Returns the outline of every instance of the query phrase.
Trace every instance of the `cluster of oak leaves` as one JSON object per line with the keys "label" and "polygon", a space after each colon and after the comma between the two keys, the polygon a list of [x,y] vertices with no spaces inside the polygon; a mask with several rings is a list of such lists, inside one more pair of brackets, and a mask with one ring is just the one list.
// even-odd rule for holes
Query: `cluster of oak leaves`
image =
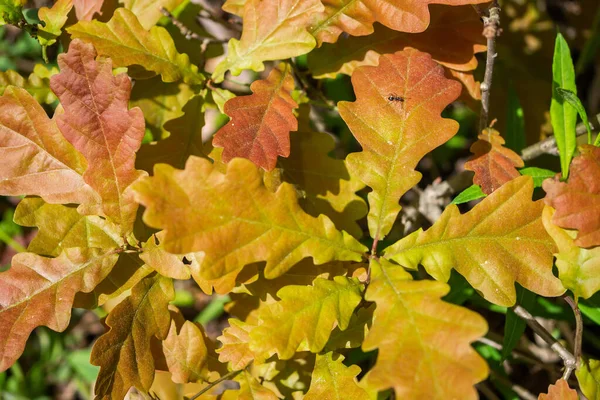
{"label": "cluster of oak leaves", "polygon": [[[468,166],[488,197],[464,215],[452,204],[429,230],[419,230],[381,250],[377,245],[389,234],[400,211],[399,199],[422,178],[415,168],[420,158],[455,135],[459,125],[439,114],[461,94],[478,99],[478,87],[472,74],[477,64],[474,53],[484,50],[480,21],[469,0],[438,0],[439,5],[428,7],[428,2],[355,1],[354,7],[345,7],[348,0],[272,0],[227,0],[224,9],[243,18],[242,38],[230,40],[225,58],[210,79],[177,50],[169,33],[157,24],[160,6],[175,7],[178,1],[154,1],[155,8],[128,1],[102,22],[94,20],[103,2],[57,1],[52,9],[40,9],[44,45],[52,45],[59,36],[70,42],[67,52],[58,56],[59,70],[38,66],[28,80],[11,71],[2,74],[3,94],[0,98],[0,195],[26,195],[16,209],[15,222],[39,229],[27,252],[16,255],[9,270],[0,274],[0,372],[10,367],[21,354],[32,330],[43,325],[60,332],[68,326],[72,307],[94,308],[130,292],[106,317],[107,330],[94,345],[90,362],[101,367],[95,389],[98,398],[123,398],[131,386],[144,393],[158,393],[160,386],[179,382],[189,396],[233,370],[241,387],[218,394],[211,389],[199,398],[321,398],[368,399],[392,387],[400,399],[477,398],[474,385],[487,377],[487,364],[469,345],[488,331],[485,319],[468,309],[442,301],[453,268],[485,298],[496,305],[515,305],[515,282],[542,296],[559,296],[569,289],[577,297],[588,298],[600,288],[595,274],[600,257],[600,222],[597,211],[600,176],[600,149],[582,146],[566,182],[555,179],[544,181],[545,199],[532,202],[533,180],[517,173],[522,162],[491,128],[480,135]],[[339,112],[363,150],[340,161],[327,156],[335,145],[329,135],[310,130],[307,97],[298,94],[290,62],[274,66],[266,79],[253,82],[251,95],[238,97],[218,87],[226,71],[264,70],[264,61],[286,59],[307,53],[313,78],[350,73],[357,101],[338,103]],[[170,303],[174,297],[173,281],[193,278],[205,293],[230,293],[229,324],[216,344],[207,339],[200,325],[186,320]],[[133,77],[134,93],[158,84],[175,86],[179,103],[159,127],[164,139],[142,145],[146,121],[151,119],[149,104],[130,100]],[[210,106],[222,109],[231,119],[208,144],[202,142],[203,111]],[[345,350],[361,346],[364,352],[379,349],[375,365],[358,382],[359,366],[343,364]],[[366,216],[373,245],[370,250],[358,240],[364,235],[356,221]],[[421,264],[435,280],[413,281],[409,271]],[[548,396],[577,397],[561,380]],[[52,103],[57,98],[60,103],[51,120],[40,103]],[[73,6],[78,20],[62,31]],[[368,206],[355,192],[369,187]],[[430,45],[443,34],[448,48]],[[389,92],[404,97],[404,102],[387,100]],[[113,68],[130,67],[127,73],[113,74]],[[559,276],[551,274],[555,255]],[[18,12],[21,1],[9,1]],[[342,31],[351,37],[337,42]],[[590,377],[584,368],[576,376]]]}

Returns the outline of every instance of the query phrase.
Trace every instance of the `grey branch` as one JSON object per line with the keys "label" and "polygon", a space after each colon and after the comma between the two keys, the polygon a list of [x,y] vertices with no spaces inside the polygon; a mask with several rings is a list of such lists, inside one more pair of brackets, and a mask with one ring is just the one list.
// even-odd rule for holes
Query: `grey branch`
{"label": "grey branch", "polygon": [[489,16],[483,17],[484,25],[483,35],[487,38],[487,45],[486,68],[483,82],[481,84],[482,107],[480,116],[479,131],[483,131],[488,125],[489,108],[494,65],[496,56],[496,39],[499,35],[501,31],[500,26],[500,8],[497,0],[494,0],[489,10]]}

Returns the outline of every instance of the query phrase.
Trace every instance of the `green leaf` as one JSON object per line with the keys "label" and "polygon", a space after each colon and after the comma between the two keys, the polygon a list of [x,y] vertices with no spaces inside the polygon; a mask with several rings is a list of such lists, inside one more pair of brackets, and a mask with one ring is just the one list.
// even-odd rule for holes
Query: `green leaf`
{"label": "green leaf", "polygon": [[38,24],[38,31],[37,38],[42,47],[43,57],[45,62],[48,63],[46,52],[47,47],[56,43],[57,39],[62,33],[62,29],[67,20],[68,15],[73,6],[72,0],[58,0],[53,6],[52,8],[43,7],[39,9],[38,16],[42,23]]}
{"label": "green leaf", "polygon": [[462,204],[471,201],[486,197],[487,196],[482,190],[480,186],[474,184],[463,191],[455,197],[451,204]]}
{"label": "green leaf", "polygon": [[568,44],[562,35],[558,33],[556,38],[553,62],[553,76],[552,99],[550,109],[550,113],[551,121],[558,149],[559,148],[562,176],[565,180],[568,176],[570,163],[576,149],[576,134],[575,129],[577,118],[577,111],[572,105],[562,99],[557,90],[559,88],[567,89],[576,94],[577,90],[575,82],[575,75],[574,68]]}
{"label": "green leaf", "polygon": [[526,142],[526,137],[524,117],[524,112],[519,100],[518,95],[511,81],[508,91],[508,100],[506,125],[506,146],[519,154],[525,146]]}
{"label": "green leaf", "polygon": [[531,176],[533,179],[535,189],[536,188],[542,187],[542,182],[546,179],[554,177],[556,174],[555,172],[550,170],[536,167],[527,167],[519,170],[520,174],[524,176]]}
{"label": "green leaf", "polygon": [[587,399],[592,400],[600,400],[600,360],[588,359],[590,360],[584,360],[576,371],[576,376],[579,383],[580,389]]}
{"label": "green leaf", "polygon": [[569,90],[558,87],[556,90],[563,100],[567,101],[571,106],[575,108],[587,130],[588,136],[588,144],[592,144],[592,137],[591,128],[590,124],[588,120],[587,114],[580,100],[575,93]]}
{"label": "green leaf", "polygon": [[315,366],[312,375],[311,385],[309,390],[306,394],[303,400],[319,400],[323,399],[334,400],[343,400],[347,399],[358,400],[368,400],[369,396],[366,390],[362,388],[358,385],[356,377],[362,370],[356,365],[347,366],[343,364],[344,356],[331,352],[321,355],[319,353],[316,357]]}
{"label": "green leaf", "polygon": [[7,24],[15,24],[19,22],[24,19],[22,12],[25,4],[27,0],[0,0],[0,26]]}
{"label": "green leaf", "polygon": [[[526,324],[524,320],[516,315],[511,308],[507,310],[504,331],[504,335],[502,351],[502,360],[506,360],[518,343],[526,328]],[[536,303],[536,295],[533,293],[523,288],[518,284],[516,288],[517,298],[517,304],[528,310],[532,310]]]}

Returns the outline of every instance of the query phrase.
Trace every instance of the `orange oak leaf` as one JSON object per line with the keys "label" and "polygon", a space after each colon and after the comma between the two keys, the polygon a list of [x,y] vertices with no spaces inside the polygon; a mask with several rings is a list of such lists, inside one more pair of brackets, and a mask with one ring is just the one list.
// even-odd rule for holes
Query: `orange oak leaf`
{"label": "orange oak leaf", "polygon": [[10,196],[25,195],[34,195],[39,196],[49,203],[95,203],[99,201],[98,196],[84,180],[82,176],[87,167],[87,162],[63,136],[57,127],[55,119],[49,119],[45,111],[27,91],[10,85],[0,98],[0,157],[2,164],[0,171],[0,195]]}
{"label": "orange oak leaf", "polygon": [[381,56],[378,67],[359,67],[351,77],[357,99],[354,103],[339,102],[339,112],[364,150],[347,156],[347,164],[351,173],[374,190],[368,194],[369,206],[368,223],[371,236],[376,240],[382,239],[390,230],[400,210],[399,198],[420,180],[421,174],[413,169],[424,155],[451,138],[458,130],[458,123],[440,116],[444,108],[459,96],[461,87],[458,82],[446,78],[442,67],[433,61],[429,55],[413,49],[409,49],[395,54]]}
{"label": "orange oak leaf", "polygon": [[582,145],[580,149],[581,154],[573,159],[567,183],[560,181],[558,177],[544,181],[543,188],[546,192],[545,203],[556,209],[552,222],[558,226],[568,229],[578,229],[578,234],[574,244],[581,247],[591,247],[600,245],[600,148],[589,145]]}
{"label": "orange oak leaf", "polygon": [[397,399],[477,399],[477,393],[473,386],[488,375],[488,365],[469,344],[487,333],[487,324],[484,318],[468,309],[444,302],[440,299],[449,292],[449,286],[443,283],[427,280],[413,281],[411,275],[401,267],[382,258],[371,262],[371,282],[367,290],[365,299],[377,303],[372,326],[362,346],[364,351],[379,349],[376,363],[364,378],[371,389],[383,390],[394,387]]}
{"label": "orange oak leaf", "polygon": [[266,80],[255,81],[251,86],[252,95],[235,97],[226,102],[224,107],[225,113],[231,117],[231,121],[216,133],[213,140],[213,145],[217,147],[223,147],[222,159],[225,163],[235,157],[241,157],[246,158],[266,170],[272,170],[275,166],[279,155],[286,157],[290,154],[290,143],[289,132],[298,130],[298,123],[292,111],[299,106],[292,98],[290,93],[294,88],[294,80],[292,75],[291,68],[288,64],[281,63],[278,67],[273,69]]}
{"label": "orange oak leaf", "polygon": [[[204,279],[218,279],[231,274],[237,275],[244,266],[255,262],[266,261],[265,276],[270,279],[280,276],[305,257],[313,257],[315,264],[322,264],[333,260],[348,261],[360,261],[366,248],[347,233],[336,230],[332,222],[323,215],[315,218],[303,212],[298,204],[295,191],[291,185],[283,183],[275,193],[265,187],[259,169],[248,160],[237,158],[228,163],[225,175],[209,160],[192,156],[188,159],[185,170],[177,170],[165,164],[155,166],[154,177],[143,179],[135,184],[136,199],[145,206],[144,220],[150,227],[165,229],[164,248],[173,254],[185,254],[195,252],[205,252],[199,272]],[[230,240],[233,234],[237,240]]]}
{"label": "orange oak leaf", "polygon": [[183,263],[182,256],[169,253],[164,250],[162,243],[164,239],[164,232],[162,231],[150,237],[143,247],[143,251],[139,257],[150,267],[162,275],[170,278],[183,280],[191,278],[189,267]]}
{"label": "orange oak leaf", "polygon": [[557,247],[544,228],[542,220],[543,201],[531,201],[534,187],[532,177],[523,176],[506,183],[467,213],[461,214],[456,204],[448,206],[435,224],[426,231],[420,229],[385,249],[385,256],[406,268],[417,269],[420,263],[435,280],[447,282],[454,267],[487,300],[500,306],[513,306],[516,300],[515,282],[536,293],[548,297],[562,295],[565,290],[559,279],[552,274],[553,256]]}
{"label": "orange oak leaf", "polygon": [[97,250],[71,248],[65,250],[57,258],[47,258],[31,253],[21,253],[13,257],[12,264],[9,270],[0,274],[0,371],[4,371],[16,361],[24,350],[27,339],[35,327],[46,326],[53,330],[61,332],[67,328],[70,318],[76,292],[90,292],[107,276],[115,264],[118,256],[114,250],[102,253]]}
{"label": "orange oak leaf", "polygon": [[168,335],[162,344],[163,350],[169,371],[172,373],[172,378],[173,382],[182,384],[197,381],[208,375],[208,371],[205,369],[208,359],[208,350],[205,343],[206,339],[203,330],[199,324],[189,321],[185,321],[178,332],[176,324],[172,319]]}
{"label": "orange oak leaf", "polygon": [[[473,53],[485,51],[485,39],[481,34],[482,26],[479,16],[471,5],[456,7],[433,5],[431,9],[431,20],[427,29],[418,33],[407,33],[403,29],[393,30],[380,25],[373,26],[363,27],[365,34],[356,36],[370,35],[366,37],[350,37],[342,39],[335,45],[325,45],[309,54],[309,65],[316,75],[333,74],[337,71],[351,75],[351,71],[360,65],[377,65],[377,55],[396,52],[408,46],[431,54],[434,59],[447,67],[459,70],[472,70],[478,65]],[[315,24],[311,31],[321,46],[322,42],[335,43],[341,31],[324,24]],[[330,3],[348,2],[348,0],[327,0],[324,4],[329,13],[332,7]],[[354,1],[353,8],[357,9],[362,3]]]}
{"label": "orange oak leaf", "polygon": [[168,309],[168,304],[174,297],[173,280],[154,274],[143,279],[133,287],[131,295],[123,300],[109,313],[106,323],[111,329],[99,338],[94,345],[90,359],[92,364],[101,367],[95,386],[96,399],[123,399],[131,387],[135,387],[145,394],[152,385],[155,372],[155,364],[151,350],[150,343],[153,336],[163,341],[167,336],[170,328],[171,318]]}
{"label": "orange oak leaf", "polygon": [[489,0],[423,0],[419,1],[409,0],[324,0],[325,11],[317,15],[312,24],[310,31],[320,42],[335,42],[341,33],[345,32],[355,36],[370,35],[373,31],[373,23],[378,22],[394,30],[404,32],[417,33],[425,31],[430,24],[430,16],[428,6],[432,4],[439,4],[456,6],[482,3]]}
{"label": "orange oak leaf", "polygon": [[540,394],[537,400],[578,400],[579,398],[576,390],[570,388],[567,382],[563,379],[559,379],[555,384],[549,385],[548,390],[548,394]]}
{"label": "orange oak leaf", "polygon": [[58,60],[61,72],[51,78],[51,88],[56,93],[65,109],[65,113],[57,117],[57,123],[63,134],[88,161],[88,167],[83,176],[85,181],[101,196],[103,213],[112,221],[119,225],[122,233],[127,233],[131,230],[138,206],[128,189],[135,180],[148,174],[135,169],[135,153],[140,148],[144,133],[144,119],[140,108],[128,109],[128,102],[131,90],[131,83],[127,75],[123,74],[113,76],[111,60],[100,58],[95,61],[96,53],[94,47],[79,40],[73,40],[67,53],[59,55]]}
{"label": "orange oak leaf", "polygon": [[472,145],[470,149],[473,155],[465,164],[465,169],[475,172],[473,180],[475,184],[480,185],[483,192],[488,195],[505,183],[520,176],[519,172],[516,168],[524,167],[524,163],[520,156],[509,148],[503,147],[505,141],[495,129],[487,128],[478,136],[478,140]]}
{"label": "orange oak leaf", "polygon": [[104,0],[73,0],[73,5],[75,9],[76,15],[77,20],[82,21],[91,21],[96,13],[102,14],[101,10],[104,2]]}
{"label": "orange oak leaf", "polygon": [[250,362],[254,360],[258,361],[254,352],[250,350],[250,332],[255,326],[234,318],[229,319],[230,326],[224,329],[223,334],[216,339],[223,345],[215,351],[219,354],[219,361],[223,363],[230,363],[231,370],[240,370],[246,367]]}

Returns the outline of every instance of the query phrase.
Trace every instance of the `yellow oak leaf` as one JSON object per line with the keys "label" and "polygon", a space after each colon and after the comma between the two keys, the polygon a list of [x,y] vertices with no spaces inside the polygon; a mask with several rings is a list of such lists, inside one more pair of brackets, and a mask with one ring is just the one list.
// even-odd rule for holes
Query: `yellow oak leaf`
{"label": "yellow oak leaf", "polygon": [[185,321],[179,331],[174,320],[172,319],[168,335],[162,343],[162,347],[169,370],[172,374],[172,378],[173,382],[183,384],[190,382],[195,382],[206,377],[210,374],[205,367],[208,361],[208,351],[205,342],[207,340],[203,331],[199,324],[189,321]]}
{"label": "yellow oak leaf", "polygon": [[356,377],[362,370],[356,365],[347,366],[343,364],[344,357],[342,355],[329,352],[322,355],[316,355],[315,368],[312,374],[312,378],[310,387],[303,400],[318,400],[322,399],[339,400],[351,399],[354,400],[369,400],[369,395],[365,390],[358,385]]}
{"label": "yellow oak leaf", "polygon": [[121,0],[123,6],[129,10],[135,15],[136,15],[141,25],[147,30],[154,26],[163,15],[160,8],[165,8],[166,10],[171,11],[184,1],[182,0]]}
{"label": "yellow oak leaf", "polygon": [[250,350],[250,332],[255,326],[234,318],[229,319],[230,326],[224,329],[223,334],[216,339],[223,345],[215,351],[219,354],[219,361],[223,363],[229,363],[231,370],[240,370],[244,368],[251,362],[255,360],[256,356],[254,352]]}
{"label": "yellow oak leaf", "polygon": [[51,104],[56,101],[56,97],[50,88],[49,80],[51,76],[55,75],[60,71],[55,67],[48,67],[43,64],[36,64],[32,72],[27,79],[26,79],[17,72],[12,70],[8,70],[0,73],[0,95],[2,95],[8,86],[12,85],[26,90],[41,104]]}

